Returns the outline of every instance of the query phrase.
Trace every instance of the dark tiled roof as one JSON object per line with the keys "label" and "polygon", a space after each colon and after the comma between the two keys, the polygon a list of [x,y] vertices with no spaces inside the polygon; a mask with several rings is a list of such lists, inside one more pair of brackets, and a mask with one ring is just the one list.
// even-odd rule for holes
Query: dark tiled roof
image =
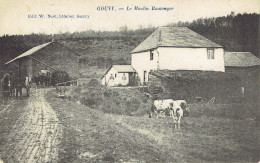
{"label": "dark tiled roof", "polygon": [[253,55],[252,53],[248,52],[225,52],[224,55],[224,60],[225,66],[240,67],[246,67],[260,65],[260,59]]}
{"label": "dark tiled roof", "polygon": [[213,42],[193,31],[186,27],[159,27],[149,36],[133,50],[132,49],[131,53],[135,53],[145,51],[156,48],[161,46],[162,47],[223,47]]}

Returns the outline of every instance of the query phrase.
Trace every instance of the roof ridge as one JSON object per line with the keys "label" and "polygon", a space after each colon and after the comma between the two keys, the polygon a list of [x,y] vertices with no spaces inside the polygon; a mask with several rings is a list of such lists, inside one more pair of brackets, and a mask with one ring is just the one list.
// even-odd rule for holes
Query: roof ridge
{"label": "roof ridge", "polygon": [[232,52],[226,51],[224,52],[231,53],[252,53],[250,52]]}
{"label": "roof ridge", "polygon": [[184,27],[176,26],[160,26],[160,27],[164,28],[162,27],[173,28],[187,28],[189,27],[183,26]]}

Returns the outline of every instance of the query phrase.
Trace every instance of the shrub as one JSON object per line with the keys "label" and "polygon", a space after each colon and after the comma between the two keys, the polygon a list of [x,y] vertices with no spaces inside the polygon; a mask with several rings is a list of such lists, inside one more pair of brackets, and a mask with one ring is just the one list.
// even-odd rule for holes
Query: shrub
{"label": "shrub", "polygon": [[142,93],[137,89],[112,89],[94,83],[98,83],[94,80],[88,84],[92,86],[90,87],[91,86],[71,87],[69,88],[72,89],[67,91],[66,94],[73,97],[72,101],[76,101],[73,99],[75,99],[79,100],[81,104],[88,106],[94,109],[100,110],[106,113],[120,114],[129,115],[136,115],[141,116],[145,114],[147,114],[147,110],[149,110],[150,106],[150,101],[148,100],[146,95]]}
{"label": "shrub", "polygon": [[142,102],[138,99],[134,97],[126,101],[126,109],[125,110],[128,115],[129,115],[133,112],[138,111],[136,110],[140,109],[141,103]]}

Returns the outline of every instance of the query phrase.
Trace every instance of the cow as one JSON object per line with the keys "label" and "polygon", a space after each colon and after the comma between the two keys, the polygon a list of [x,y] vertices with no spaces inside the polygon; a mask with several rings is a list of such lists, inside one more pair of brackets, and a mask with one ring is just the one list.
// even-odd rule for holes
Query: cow
{"label": "cow", "polygon": [[156,116],[156,118],[158,118],[160,113],[163,112],[165,113],[169,111],[173,106],[174,101],[171,99],[166,99],[162,100],[154,100],[153,105],[152,103],[151,109],[149,114],[149,118],[151,118],[153,114],[153,112]]}
{"label": "cow", "polygon": [[183,118],[183,112],[184,114],[182,107],[179,105],[174,105],[176,106],[172,106],[174,107],[170,109],[170,115],[172,116],[174,124],[174,128],[176,129],[180,128],[180,123],[182,116]]}
{"label": "cow", "polygon": [[169,112],[170,117],[174,118],[173,119],[175,129],[176,128],[180,128],[180,122],[182,117],[187,116],[188,116],[189,112],[189,108],[187,106],[187,102],[184,100],[175,100],[175,101],[171,99],[165,99],[163,100],[154,100],[154,102],[152,106],[150,111],[149,118],[151,118],[153,113],[157,114],[156,115],[156,118],[158,118],[158,115],[162,112],[164,112],[166,116],[167,111],[168,112]]}
{"label": "cow", "polygon": [[190,109],[189,109],[186,101],[184,100],[175,100],[173,106],[180,106],[182,108],[183,112],[183,117],[188,117],[189,115]]}

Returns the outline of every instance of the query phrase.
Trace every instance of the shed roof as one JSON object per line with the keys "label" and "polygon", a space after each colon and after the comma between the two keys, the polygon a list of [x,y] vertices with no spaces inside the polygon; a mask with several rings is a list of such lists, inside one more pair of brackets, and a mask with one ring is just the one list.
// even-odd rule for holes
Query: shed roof
{"label": "shed roof", "polygon": [[216,48],[220,47],[221,48],[222,46],[217,44],[210,40],[193,31],[186,27],[159,27],[133,50],[130,52],[133,53],[141,52],[157,48],[158,47],[208,47]]}
{"label": "shed roof", "polygon": [[115,68],[116,69],[118,73],[125,73],[132,72],[136,72],[134,68],[130,65],[112,65],[104,74],[101,78],[102,78],[108,73],[111,68]]}
{"label": "shed roof", "polygon": [[129,72],[136,72],[134,68],[130,65],[114,65],[111,67],[114,67],[119,73],[122,72],[120,73]]}
{"label": "shed roof", "polygon": [[33,54],[38,51],[52,43],[53,42],[49,42],[35,47],[34,47],[20,55],[13,59],[5,63],[6,64],[8,64],[20,58],[21,58],[32,55]]}
{"label": "shed roof", "polygon": [[224,60],[225,66],[240,67],[244,67],[255,66],[260,65],[260,59],[255,56],[250,52],[225,52],[224,55]]}

